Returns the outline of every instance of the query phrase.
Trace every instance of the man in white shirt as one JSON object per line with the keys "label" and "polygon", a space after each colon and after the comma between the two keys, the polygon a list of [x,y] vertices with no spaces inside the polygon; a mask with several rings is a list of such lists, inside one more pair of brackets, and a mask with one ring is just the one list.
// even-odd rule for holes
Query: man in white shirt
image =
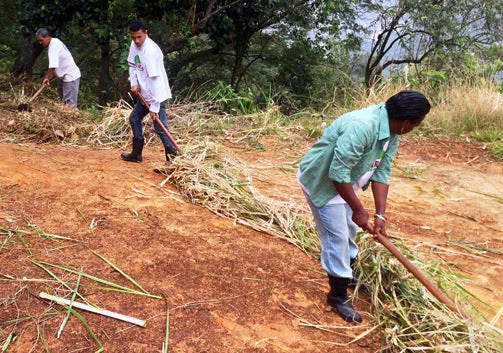
{"label": "man in white shirt", "polygon": [[66,104],[77,107],[78,94],[80,82],[81,73],[70,52],[63,42],[57,38],[52,38],[46,28],[39,28],[36,33],[36,37],[38,41],[44,48],[48,47],[48,54],[49,62],[48,69],[41,84],[48,85],[51,79],[57,76],[60,79],[58,85],[58,93],[62,101]]}
{"label": "man in white shirt", "polygon": [[130,35],[132,40],[128,56],[130,88],[133,93],[140,93],[143,97],[150,107],[146,107],[139,99],[129,117],[129,121],[132,129],[133,137],[132,153],[122,153],[121,158],[126,161],[137,162],[142,162],[142,152],[144,143],[142,121],[147,114],[150,114],[154,123],[155,130],[162,142],[165,150],[166,160],[168,163],[171,158],[177,154],[177,150],[168,136],[158,122],[160,120],[169,132],[166,114],[166,100],[172,97],[167,75],[163,62],[164,56],[160,48],[153,40],[149,38],[147,29],[144,23],[140,20],[132,20],[129,25]]}

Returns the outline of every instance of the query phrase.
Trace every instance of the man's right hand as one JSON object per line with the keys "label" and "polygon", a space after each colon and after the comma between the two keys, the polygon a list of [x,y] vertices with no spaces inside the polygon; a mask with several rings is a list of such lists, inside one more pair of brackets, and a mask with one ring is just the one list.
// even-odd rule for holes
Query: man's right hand
{"label": "man's right hand", "polygon": [[142,88],[138,85],[133,85],[135,86],[131,86],[130,90],[134,93],[137,94],[135,93],[140,93],[141,89]]}
{"label": "man's right hand", "polygon": [[373,232],[373,228],[371,224],[369,223],[369,219],[368,212],[363,208],[357,208],[359,209],[353,210],[352,220],[360,227],[364,230],[372,233]]}

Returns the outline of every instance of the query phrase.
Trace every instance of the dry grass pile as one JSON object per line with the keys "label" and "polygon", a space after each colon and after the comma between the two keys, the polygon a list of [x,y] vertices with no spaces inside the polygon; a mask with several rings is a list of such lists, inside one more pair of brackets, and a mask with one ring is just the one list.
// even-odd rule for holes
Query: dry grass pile
{"label": "dry grass pile", "polygon": [[232,152],[221,145],[207,141],[191,145],[184,155],[176,158],[164,171],[167,176],[162,185],[169,183],[173,185],[192,203],[202,205],[217,215],[233,219],[237,223],[243,224],[286,240],[306,252],[317,249],[317,241],[309,231],[310,223],[303,210],[298,207],[293,203],[282,202],[268,198],[260,194],[254,186],[252,178],[247,175],[244,162],[232,154]]}
{"label": "dry grass pile", "polygon": [[[55,89],[51,87],[44,89],[31,104],[32,112],[18,110],[19,105],[27,103],[40,86],[35,83],[25,82],[13,82],[11,76],[0,76],[0,131],[6,141],[56,142],[60,143],[83,144],[87,143],[96,146],[110,148],[123,148],[131,142],[131,131],[128,119],[133,107],[123,99],[113,105],[93,113],[83,110],[77,110],[61,103]],[[247,145],[252,148],[261,148],[257,139],[264,134],[283,132],[287,129],[277,106],[271,106],[263,111],[246,115],[234,115],[223,112],[221,105],[217,102],[200,101],[196,102],[184,102],[172,101],[167,108],[169,126],[172,133],[180,145],[185,145],[185,141],[210,135],[215,140]],[[146,117],[144,121],[144,134],[147,143],[159,143],[150,118]],[[279,125],[283,125],[282,129],[275,129]]]}
{"label": "dry grass pile", "polygon": [[76,143],[90,133],[89,114],[75,109],[60,102],[56,92],[51,88],[45,88],[30,105],[33,111],[17,110],[21,104],[26,104],[40,87],[34,84],[25,84],[15,90],[4,81],[0,79],[0,96],[1,100],[0,109],[0,131],[6,140],[15,141],[55,142]]}
{"label": "dry grass pile", "polygon": [[[102,114],[100,122],[94,125],[91,131],[87,137],[87,142],[93,145],[109,147],[124,147],[125,144],[128,143],[131,136],[131,129],[128,118],[133,107],[124,100],[120,100],[115,106],[107,107]],[[147,129],[146,134],[146,139],[150,138],[151,133]]]}
{"label": "dry grass pile", "polygon": [[464,278],[449,270],[447,264],[423,259],[398,241],[394,243],[406,257],[429,278],[434,280],[439,288],[451,298],[455,298],[455,302],[459,309],[467,314],[470,319],[465,319],[455,314],[442,304],[410,273],[405,268],[389,251],[375,241],[368,235],[363,235],[359,242],[361,250],[359,256],[358,271],[361,275],[361,282],[370,284],[369,289],[375,323],[380,326],[382,333],[382,351],[393,352],[419,351],[426,352],[501,352],[503,348],[502,332],[493,325],[499,320],[499,315],[491,320],[486,320],[473,304],[477,300],[462,285]]}

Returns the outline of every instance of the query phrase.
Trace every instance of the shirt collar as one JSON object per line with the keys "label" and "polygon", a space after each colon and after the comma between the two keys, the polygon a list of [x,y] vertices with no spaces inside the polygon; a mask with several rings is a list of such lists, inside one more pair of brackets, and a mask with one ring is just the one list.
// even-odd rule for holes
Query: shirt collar
{"label": "shirt collar", "polygon": [[388,114],[386,109],[385,104],[380,104],[379,109],[379,140],[381,140],[388,139],[390,136],[390,132]]}

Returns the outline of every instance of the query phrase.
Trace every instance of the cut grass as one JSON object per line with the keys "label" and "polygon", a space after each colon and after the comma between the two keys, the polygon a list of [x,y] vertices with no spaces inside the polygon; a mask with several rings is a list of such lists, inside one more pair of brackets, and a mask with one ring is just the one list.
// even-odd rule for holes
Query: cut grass
{"label": "cut grass", "polygon": [[170,311],[168,302],[166,297],[164,295],[164,299],[166,304],[166,313],[165,330],[165,334],[164,341],[162,345],[162,353],[166,353],[168,352],[169,344],[170,321]]}
{"label": "cut grass", "polygon": [[[228,151],[220,150],[220,146],[203,142],[204,136],[212,136],[214,141],[227,141],[241,144],[249,149],[252,141],[255,148],[263,148],[258,138],[267,134],[284,133],[277,129],[279,125],[274,110],[270,110],[269,114],[252,114],[245,116],[220,115],[213,112],[211,102],[182,107],[173,107],[175,136],[182,140],[194,142],[191,146],[185,145],[187,162],[177,158],[168,172],[166,181],[176,185],[181,192],[186,194],[189,201],[202,205],[217,214],[286,240],[316,258],[319,254],[319,246],[316,233],[309,217],[292,204],[275,202],[265,198],[254,189],[251,180],[242,173],[243,162],[224,156]],[[501,332],[492,327],[498,315],[489,322],[479,321],[477,315],[470,321],[459,320],[435,300],[378,245],[363,236],[361,251],[371,257],[368,261],[362,261],[364,280],[376,287],[371,296],[375,328],[380,328],[383,338],[382,351],[452,351],[497,352],[501,351]],[[92,144],[109,147],[125,146],[129,143],[130,129],[127,120],[131,106],[118,106],[118,112],[106,111],[102,120],[89,135],[89,124],[75,129]],[[60,115],[50,111],[42,120],[33,122],[35,115],[23,116],[8,133],[20,136],[24,139],[28,136],[38,141],[47,141],[54,126],[75,125],[71,115],[66,114],[64,121],[55,121]],[[462,305],[470,308],[470,293],[463,289],[458,277],[439,270],[442,265],[426,266],[415,253],[400,245],[401,251],[408,254],[410,259],[421,264],[421,269]],[[442,111],[452,117],[460,116],[463,124],[480,127],[480,123],[469,123],[462,106],[455,115],[448,103],[432,112],[432,117],[440,117],[440,123],[429,128],[432,132],[442,130],[444,121]],[[89,275],[89,279],[102,281],[104,289],[145,294],[143,289],[128,279],[139,291],[125,287],[110,286],[108,281]],[[7,236],[0,247],[0,251],[16,236],[32,256],[30,245],[24,238],[25,234],[14,231],[6,231]],[[420,170],[413,168],[401,171],[405,177],[417,179],[421,177]],[[457,134],[464,127],[455,122],[442,131]],[[169,307],[166,314],[166,335],[163,349],[167,350],[169,331]],[[146,136],[148,142],[152,141],[153,133],[149,130]],[[67,269],[71,273],[78,276],[81,271]],[[435,125],[435,119],[428,118],[428,125]],[[471,115],[476,119],[485,115],[476,113]],[[497,122],[501,123],[500,114],[496,114]],[[371,96],[372,100],[383,101],[378,97]],[[363,100],[360,105],[366,105],[369,100]],[[49,270],[50,264],[45,264],[45,271]],[[2,128],[10,125],[1,123]],[[365,334],[355,337],[361,339]],[[70,286],[69,291],[76,293]]]}
{"label": "cut grass", "polygon": [[420,283],[381,246],[375,243],[370,236],[363,235],[360,240],[361,250],[359,255],[358,270],[361,274],[361,280],[370,289],[375,318],[384,330],[383,347],[387,347],[386,351],[404,350],[417,351],[463,351],[473,345],[478,352],[499,352],[503,347],[496,328],[488,323],[471,302],[478,299],[461,285],[461,277],[444,268],[441,264],[431,261],[423,261],[401,244],[397,244],[403,254],[413,261],[418,268],[429,277],[435,280],[442,291],[455,299],[456,304],[469,314],[470,319],[464,319],[455,315],[423,288]]}
{"label": "cut grass", "polygon": [[[470,320],[459,317],[427,291],[386,249],[367,236],[363,235],[359,239],[360,251],[360,272],[365,275],[360,279],[372,290],[369,294],[372,305],[373,322],[382,332],[382,352],[415,351],[451,351],[455,352],[470,350],[486,353],[500,352],[503,348],[497,329],[485,319],[472,302],[477,299],[462,286],[462,278],[446,269],[441,264],[423,260],[399,242],[396,246],[428,277],[436,282],[440,289],[451,297],[463,313],[469,310]],[[199,145],[192,145],[190,153],[186,153],[183,158],[176,158],[165,171],[167,177],[163,184],[168,182],[175,186],[190,202],[204,206],[214,213],[288,241],[312,256],[319,257],[319,242],[314,225],[305,211],[293,204],[267,199],[254,188],[251,178],[245,174],[245,164],[217,146],[207,142]]]}
{"label": "cut grass", "polygon": [[[140,291],[124,286],[115,283],[90,274],[76,270],[72,268],[54,264],[42,261],[31,261],[36,265],[40,267],[50,275],[57,280],[64,286],[69,290],[72,291],[72,288],[68,286],[65,282],[59,279],[48,267],[56,268],[72,274],[79,275],[85,278],[89,279],[98,283],[106,287],[99,287],[105,290],[114,291],[149,297],[159,299],[163,297],[155,295],[149,293],[144,290]],[[81,299],[85,300],[84,296],[78,295]]]}
{"label": "cut grass", "polygon": [[302,209],[298,207],[292,202],[280,202],[267,198],[259,193],[253,185],[251,177],[243,175],[244,163],[227,151],[223,151],[221,146],[207,142],[199,145],[193,145],[192,150],[181,158],[177,158],[163,171],[167,176],[161,185],[169,182],[177,187],[181,194],[186,196],[190,203],[202,205],[217,215],[232,219],[236,222],[274,235],[291,243],[306,252],[310,252],[318,247],[315,234],[310,230],[309,221]]}

